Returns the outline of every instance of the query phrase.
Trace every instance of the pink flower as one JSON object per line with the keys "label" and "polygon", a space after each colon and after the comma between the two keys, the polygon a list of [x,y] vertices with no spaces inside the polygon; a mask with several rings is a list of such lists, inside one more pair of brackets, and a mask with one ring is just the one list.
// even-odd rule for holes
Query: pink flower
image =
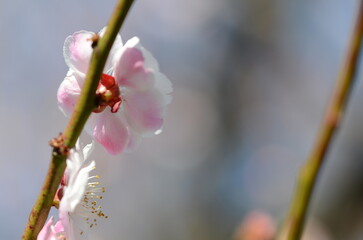
{"label": "pink flower", "polygon": [[[117,36],[106,64],[97,92],[99,96],[99,107],[95,109],[87,123],[85,129],[91,135],[111,154],[118,154],[135,146],[141,137],[156,135],[161,132],[166,107],[171,101],[172,84],[159,70],[158,63],[150,53],[142,47],[138,38],[134,37],[122,45],[120,36]],[[57,96],[60,109],[68,116],[72,113],[84,82],[92,52],[91,39],[94,33],[80,30],[67,38],[64,45],[64,58],[70,70],[59,88]],[[104,29],[98,34],[102,37]]]}
{"label": "pink flower", "polygon": [[64,233],[64,229],[61,222],[59,220],[54,226],[53,223],[53,217],[51,217],[48,221],[43,227],[42,229],[39,233],[37,237],[37,240],[61,240],[65,239],[63,233]]}

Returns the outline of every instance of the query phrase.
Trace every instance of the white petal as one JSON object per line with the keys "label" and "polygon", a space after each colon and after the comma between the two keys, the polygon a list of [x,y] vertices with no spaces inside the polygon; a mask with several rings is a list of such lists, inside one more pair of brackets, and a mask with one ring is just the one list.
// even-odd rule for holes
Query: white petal
{"label": "white petal", "polygon": [[173,91],[172,84],[168,78],[163,74],[159,72],[158,72],[154,74],[155,88],[156,89],[161,92],[162,96],[163,95],[165,105],[166,104],[170,104],[172,98],[169,94]]}
{"label": "white petal", "polygon": [[94,147],[94,142],[92,141],[91,143],[86,145],[83,149],[84,159],[88,159],[90,155],[93,151]]}
{"label": "white petal", "polygon": [[60,210],[68,212],[73,212],[82,199],[87,185],[89,176],[89,172],[93,170],[95,166],[95,162],[93,161],[88,163],[84,162],[84,159],[79,159],[79,153],[72,151],[71,154],[71,159],[67,159],[67,168],[69,168],[69,178],[68,185],[64,189],[64,194],[62,199],[60,203]]}
{"label": "white petal", "polygon": [[81,160],[80,162],[82,163],[88,159],[94,148],[94,143],[93,141],[89,144],[83,147],[83,144],[80,143],[80,138],[78,138],[76,143],[75,146],[75,150],[76,150],[78,154],[82,154],[80,158],[81,158]]}
{"label": "white petal", "polygon": [[63,51],[64,58],[66,63],[69,67],[75,71],[78,71],[82,73],[87,73],[88,67],[93,50],[91,46],[92,44],[92,38],[95,33],[87,31],[79,31],[67,37],[64,44]]}
{"label": "white petal", "polygon": [[125,150],[125,152],[131,152],[136,149],[139,145],[143,136],[141,135],[143,134],[139,133],[135,130],[131,128],[130,127],[129,134],[129,142]]}

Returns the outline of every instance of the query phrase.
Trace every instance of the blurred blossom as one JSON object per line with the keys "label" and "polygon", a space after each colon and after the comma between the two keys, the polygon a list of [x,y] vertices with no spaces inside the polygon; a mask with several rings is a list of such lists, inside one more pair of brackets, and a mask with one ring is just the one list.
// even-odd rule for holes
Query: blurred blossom
{"label": "blurred blossom", "polygon": [[235,240],[272,240],[276,233],[276,226],[275,222],[271,217],[271,216],[266,213],[262,211],[255,210],[249,213],[245,218],[239,227],[235,235]]}

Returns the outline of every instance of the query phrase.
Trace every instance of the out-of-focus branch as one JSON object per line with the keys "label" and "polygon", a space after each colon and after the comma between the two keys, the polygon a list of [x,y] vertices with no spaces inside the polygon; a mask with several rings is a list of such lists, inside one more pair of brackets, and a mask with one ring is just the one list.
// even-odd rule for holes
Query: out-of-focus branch
{"label": "out-of-focus branch", "polygon": [[289,213],[278,238],[280,240],[296,240],[301,238],[309,205],[317,180],[318,175],[335,134],[343,116],[352,87],[356,76],[358,65],[358,59],[361,48],[363,29],[363,1],[361,1],[357,18],[351,40],[347,50],[345,64],[337,81],[337,84],[330,102],[328,106],[327,111],[320,128],[314,145],[310,154],[305,164],[301,169],[296,188],[291,204]]}

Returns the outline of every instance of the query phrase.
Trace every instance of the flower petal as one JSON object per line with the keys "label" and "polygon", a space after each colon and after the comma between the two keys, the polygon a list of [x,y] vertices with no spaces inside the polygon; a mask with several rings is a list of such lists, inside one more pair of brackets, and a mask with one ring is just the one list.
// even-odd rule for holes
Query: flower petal
{"label": "flower petal", "polygon": [[[92,37],[96,34],[93,32],[86,31],[82,31],[76,32],[66,38],[63,49],[63,53],[66,64],[73,70],[85,74],[87,73],[90,60],[93,52],[92,45]],[[114,65],[116,60],[115,57],[119,55],[118,53],[122,46],[122,43],[120,35],[117,35],[111,50],[107,61],[104,69],[104,73],[110,71]],[[106,28],[104,28],[98,33],[102,37],[106,29]]]}
{"label": "flower petal", "polygon": [[70,70],[60,86],[57,93],[58,105],[61,110],[66,116],[70,116],[74,108],[80,94],[81,90],[80,85],[78,80],[77,82],[77,75],[71,70]]}
{"label": "flower petal", "polygon": [[150,52],[141,45],[139,38],[135,37],[134,37],[128,41],[125,45],[125,48],[132,48],[136,49],[140,51],[143,57],[144,67],[146,69],[152,70],[155,80],[155,88],[161,91],[162,93],[167,94],[172,92],[172,85],[170,81],[164,74],[160,73],[159,69],[159,65],[157,61]]}
{"label": "flower petal", "polygon": [[92,143],[86,145],[83,149],[83,151],[84,159],[88,159],[92,152],[93,152],[94,146],[94,141],[90,142]]}
{"label": "flower petal", "polygon": [[99,113],[99,117],[97,119],[93,133],[94,138],[101,144],[102,144],[108,153],[115,155],[121,153],[126,147],[128,143],[129,139],[129,135],[128,130],[123,119],[121,118],[120,114],[112,113],[107,109],[101,113]]}
{"label": "flower petal", "polygon": [[54,229],[56,233],[61,233],[65,231],[63,225],[61,221],[56,221],[58,222],[54,225]]}
{"label": "flower petal", "polygon": [[129,141],[127,146],[125,150],[125,152],[131,152],[137,148],[141,141],[142,137],[142,135],[141,134],[137,132],[132,130],[132,128],[129,128]]}
{"label": "flower petal", "polygon": [[41,231],[39,233],[37,237],[37,240],[56,240],[56,235],[53,228],[52,229],[53,223],[53,216],[52,216],[43,227]]}
{"label": "flower petal", "polygon": [[83,160],[78,162],[82,163],[84,162],[88,159],[92,152],[94,148],[94,141],[88,144],[83,147],[83,143],[80,142],[80,138],[78,138],[75,145],[75,149],[78,154],[79,154],[79,158]]}
{"label": "flower petal", "polygon": [[89,63],[93,50],[91,46],[92,44],[92,38],[95,33],[87,31],[79,31],[67,37],[64,44],[63,51],[64,58],[66,63],[69,67],[75,71],[78,71],[82,73],[87,73]]}
{"label": "flower petal", "polygon": [[162,95],[159,91],[153,90],[148,91],[134,91],[125,93],[124,97],[125,97],[124,105],[126,117],[129,124],[133,130],[139,133],[144,136],[147,135],[157,134],[161,128],[163,123],[163,119],[165,103]]}
{"label": "flower petal", "polygon": [[170,81],[165,75],[159,72],[158,72],[154,74],[155,84],[155,86],[154,86],[156,90],[160,91],[163,96],[165,105],[166,104],[170,104],[172,99],[172,98],[169,94],[173,91],[171,82]]}
{"label": "flower petal", "polygon": [[148,89],[153,86],[154,82],[152,71],[144,67],[144,58],[141,51],[139,49],[125,46],[122,51],[117,63],[116,62],[114,73],[116,81],[120,84],[121,87],[125,87],[140,90],[144,90]]}
{"label": "flower petal", "polygon": [[[122,40],[120,35],[118,33],[110,51],[109,56],[106,63],[104,70],[105,73],[110,74],[110,70],[111,72],[113,69],[113,67],[117,61],[118,57],[119,59],[120,52],[122,48]],[[99,34],[101,37],[103,36],[105,32],[107,27],[104,27],[99,33]]]}
{"label": "flower petal", "polygon": [[171,102],[171,97],[167,95],[172,92],[172,86],[171,82],[167,79],[165,75],[159,72],[159,67],[157,62],[150,52],[141,46],[139,39],[136,36],[128,41],[123,48],[119,60],[116,64],[114,75],[120,86],[132,91],[133,90],[143,91],[151,89],[153,87],[162,93],[164,100],[167,104]]}
{"label": "flower petal", "polygon": [[154,70],[155,71],[159,71],[159,65],[157,61],[150,52],[143,47],[140,42],[140,40],[138,37],[134,37],[132,38],[126,42],[125,47],[128,48],[134,48],[140,50],[144,58],[144,62],[145,68],[149,68]]}
{"label": "flower petal", "polygon": [[89,173],[94,169],[95,165],[95,161],[88,161],[84,156],[84,152],[86,151],[88,156],[88,146],[82,150],[80,147],[79,141],[76,142],[76,148],[71,149],[69,158],[67,160],[67,167],[68,175],[67,184],[64,188],[64,193],[59,207],[60,211],[65,211],[70,213],[74,212],[77,205],[82,201],[84,193],[86,189],[89,178]]}
{"label": "flower petal", "polygon": [[74,228],[74,224],[68,212],[64,211],[60,209],[59,210],[59,218],[61,223],[64,228],[64,230],[66,237],[67,240],[73,240],[77,239],[75,237]]}

